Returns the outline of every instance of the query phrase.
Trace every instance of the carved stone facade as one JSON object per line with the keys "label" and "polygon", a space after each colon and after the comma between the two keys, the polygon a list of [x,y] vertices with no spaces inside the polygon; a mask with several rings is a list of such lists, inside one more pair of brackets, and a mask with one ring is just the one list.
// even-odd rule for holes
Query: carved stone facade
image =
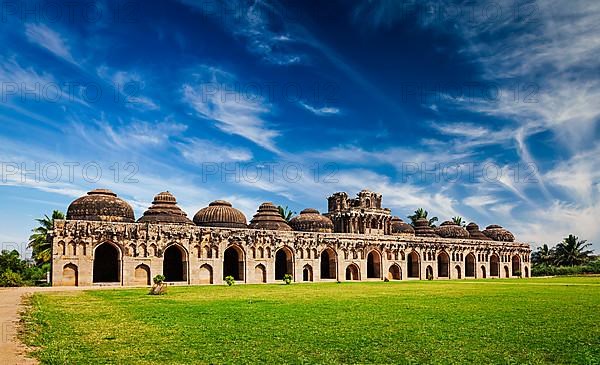
{"label": "carved stone facade", "polygon": [[[112,283],[125,286],[149,285],[152,277],[159,274],[167,274],[173,282],[185,284],[223,284],[225,275],[232,275],[238,282],[251,283],[278,282],[284,273],[290,273],[296,282],[348,280],[402,280],[434,278],[445,279],[528,276],[530,272],[530,247],[526,244],[485,240],[434,238],[405,235],[374,235],[200,227],[184,224],[126,223],[70,220],[56,222],[52,235],[53,249],[52,281],[54,286],[69,285],[88,286],[101,283]],[[94,261],[102,259],[101,265]]]}
{"label": "carved stone facade", "polygon": [[334,194],[328,198],[328,213],[325,215],[330,218],[334,225],[334,232],[379,235],[391,234],[392,230],[391,222],[392,218],[390,209],[382,208],[382,195],[371,191],[363,190],[357,194],[357,198],[349,199],[346,192],[339,192]]}

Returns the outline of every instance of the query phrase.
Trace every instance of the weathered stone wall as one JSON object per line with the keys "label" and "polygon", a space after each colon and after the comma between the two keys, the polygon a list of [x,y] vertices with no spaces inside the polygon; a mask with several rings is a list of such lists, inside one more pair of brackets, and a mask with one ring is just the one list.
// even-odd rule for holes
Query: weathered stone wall
{"label": "weathered stone wall", "polygon": [[[118,286],[148,285],[150,278],[164,272],[164,251],[175,245],[183,254],[184,277],[183,284],[223,284],[224,252],[232,246],[240,255],[240,270],[243,283],[275,282],[275,264],[277,251],[283,249],[288,258],[289,270],[296,282],[315,281],[347,280],[347,276],[361,280],[408,279],[409,254],[418,259],[414,271],[417,275],[414,279],[425,279],[430,271],[434,279],[452,279],[465,278],[467,256],[473,259],[474,278],[490,277],[491,261],[497,258],[499,277],[511,277],[518,271],[524,276],[530,276],[530,245],[520,243],[404,236],[272,231],[244,229],[212,228],[175,224],[117,223],[69,220],[56,222],[51,237],[53,246],[52,281],[55,286],[67,285],[92,286],[95,250],[99,245],[110,244],[118,250],[119,269]],[[321,279],[321,255],[325,249],[329,253],[332,273],[331,279]],[[445,264],[438,265],[438,259],[448,257],[448,277],[438,275],[438,266],[445,270]],[[375,277],[368,279],[368,273]]]}

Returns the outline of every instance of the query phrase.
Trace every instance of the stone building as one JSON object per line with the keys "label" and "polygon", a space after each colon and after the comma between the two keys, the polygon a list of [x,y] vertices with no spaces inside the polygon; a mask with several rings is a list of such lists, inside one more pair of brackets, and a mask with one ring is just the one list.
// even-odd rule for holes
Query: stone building
{"label": "stone building", "polygon": [[516,242],[509,231],[497,225],[490,225],[482,232],[474,222],[464,228],[447,221],[436,228],[430,227],[426,220],[417,220],[414,227],[391,215],[391,210],[382,207],[382,195],[364,190],[351,200],[346,193],[336,193],[328,198],[328,212],[323,215],[313,208],[305,209],[288,223],[279,215],[276,205],[263,202],[249,224],[243,213],[226,201],[218,200],[197,212],[191,221],[178,206],[175,198],[169,191],[158,194],[146,212],[136,222],[132,207],[110,190],[97,189],[72,202],[68,208],[66,220],[57,220],[50,235],[53,249],[52,268],[52,283],[56,286],[120,285],[125,286],[150,285],[152,276],[165,274],[167,282],[175,284],[222,284],[227,275],[242,283],[270,283],[280,281],[285,274],[291,274],[295,282],[370,280],[399,280],[528,277],[530,272],[530,245]]}

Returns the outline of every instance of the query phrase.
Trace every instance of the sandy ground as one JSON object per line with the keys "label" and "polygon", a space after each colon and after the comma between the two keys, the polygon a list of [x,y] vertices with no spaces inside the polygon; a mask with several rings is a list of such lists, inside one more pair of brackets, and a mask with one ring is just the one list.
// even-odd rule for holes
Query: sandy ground
{"label": "sandy ground", "polygon": [[24,287],[20,288],[0,288],[0,322],[1,326],[0,331],[0,365],[38,364],[37,360],[26,356],[27,351],[27,347],[21,343],[17,337],[17,330],[19,323],[19,314],[24,308],[22,302],[23,297],[31,294],[35,292],[50,291],[92,290],[97,289],[113,289],[113,287]]}
{"label": "sandy ground", "polygon": [[32,293],[41,288],[2,288],[0,291],[0,316],[1,330],[0,353],[0,364],[4,365],[23,364],[37,364],[36,360],[25,356],[26,348],[17,338],[17,327],[19,320],[19,312],[23,309],[21,305],[22,297]]}

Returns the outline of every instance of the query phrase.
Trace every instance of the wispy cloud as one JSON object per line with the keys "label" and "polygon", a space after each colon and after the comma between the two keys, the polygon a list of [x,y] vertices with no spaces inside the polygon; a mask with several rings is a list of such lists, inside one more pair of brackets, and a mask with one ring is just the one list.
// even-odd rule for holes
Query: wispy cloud
{"label": "wispy cloud", "polygon": [[125,71],[112,69],[105,65],[101,65],[96,70],[97,75],[106,82],[109,83],[112,88],[121,95],[127,107],[133,109],[144,111],[154,111],[159,110],[158,104],[153,100],[147,96],[143,95],[143,92],[146,87],[146,83],[140,74],[134,71],[128,72]]}
{"label": "wispy cloud", "polygon": [[308,56],[304,53],[299,51],[297,45],[303,43],[302,39],[297,38],[289,28],[291,21],[282,15],[282,11],[276,2],[267,2],[260,0],[236,0],[224,2],[214,2],[210,4],[188,0],[180,1],[207,16],[211,17],[235,36],[245,41],[247,49],[258,56],[267,63],[286,66],[302,63]]}
{"label": "wispy cloud", "polygon": [[25,35],[29,41],[47,50],[56,56],[73,64],[77,64],[72,55],[66,38],[46,25],[42,24],[27,23],[25,26]]}
{"label": "wispy cloud", "polygon": [[325,106],[320,108],[312,106],[304,102],[300,101],[299,104],[304,108],[309,111],[318,116],[326,116],[337,115],[341,113],[340,109],[338,108]]}
{"label": "wispy cloud", "polygon": [[248,93],[234,92],[237,79],[234,75],[217,68],[202,65],[196,68],[192,76],[195,78],[196,83],[185,83],[182,87],[183,101],[193,108],[201,117],[214,121],[217,128],[226,133],[241,136],[272,152],[280,153],[275,141],[276,137],[280,135],[279,131],[271,128],[265,118],[268,114],[272,114],[273,108],[262,96]]}
{"label": "wispy cloud", "polygon": [[190,138],[177,143],[176,146],[182,155],[189,161],[195,164],[213,163],[247,161],[251,160],[253,156],[249,150],[241,148],[226,146],[202,139],[194,138]]}

